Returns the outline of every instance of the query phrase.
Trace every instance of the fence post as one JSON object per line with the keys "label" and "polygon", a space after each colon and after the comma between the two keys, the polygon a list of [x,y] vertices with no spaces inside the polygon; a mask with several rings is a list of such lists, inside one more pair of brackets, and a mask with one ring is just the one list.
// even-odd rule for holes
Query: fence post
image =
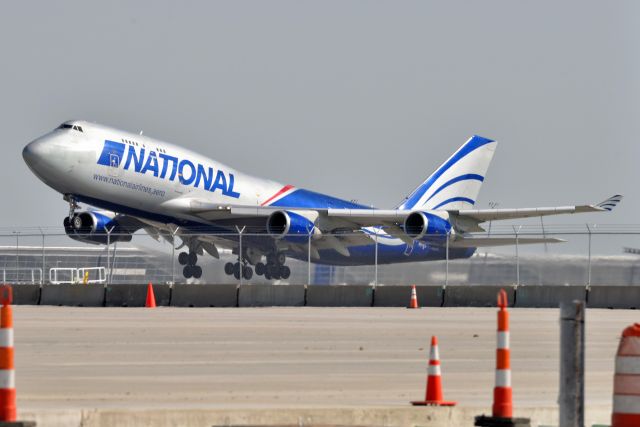
{"label": "fence post", "polygon": [[559,427],[584,427],[584,349],[585,345],[584,338],[584,330],[585,316],[584,301],[574,301],[570,303],[562,303],[560,309],[561,336],[560,349],[560,391],[558,401],[560,405],[559,416]]}
{"label": "fence post", "polygon": [[374,286],[377,286],[378,282],[378,235],[379,229],[375,227],[375,240],[374,261],[374,267],[375,265],[374,274]]}
{"label": "fence post", "polygon": [[45,235],[41,228],[42,240],[42,267],[41,280],[41,284],[44,284],[45,282],[46,259],[45,254]]}
{"label": "fence post", "polygon": [[19,238],[20,232],[18,231],[14,233],[16,233],[16,275],[15,282],[18,283],[19,281],[19,270],[20,272],[19,265]]}
{"label": "fence post", "polygon": [[520,278],[519,257],[519,232],[521,227],[520,225],[516,231],[516,226],[512,226],[515,234],[516,242],[515,246],[516,266],[516,286],[520,285]]}
{"label": "fence post", "polygon": [[311,285],[311,237],[313,228],[309,230],[308,235],[308,263],[308,272],[307,285]]}
{"label": "fence post", "polygon": [[448,286],[449,276],[449,240],[450,232],[448,229],[446,236],[446,260],[445,267],[446,265],[445,276],[445,287]]}
{"label": "fence post", "polygon": [[238,256],[239,274],[240,286],[244,285],[243,284],[244,268],[242,260],[242,239],[243,233],[246,227],[246,226],[241,229],[237,226],[236,225],[236,229],[239,235],[239,249]]}
{"label": "fence post", "polygon": [[589,286],[590,288],[591,282],[591,274],[592,262],[591,258],[592,236],[591,227],[590,229],[589,224],[585,224],[588,231],[588,271],[587,286]]}

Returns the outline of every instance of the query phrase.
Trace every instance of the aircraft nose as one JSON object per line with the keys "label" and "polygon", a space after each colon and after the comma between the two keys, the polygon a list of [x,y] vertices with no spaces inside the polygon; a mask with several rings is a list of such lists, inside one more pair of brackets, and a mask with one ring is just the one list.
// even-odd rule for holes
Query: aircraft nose
{"label": "aircraft nose", "polygon": [[46,147],[44,147],[45,143],[40,139],[31,142],[24,147],[22,155],[24,160],[29,166],[33,167],[37,165],[45,156]]}

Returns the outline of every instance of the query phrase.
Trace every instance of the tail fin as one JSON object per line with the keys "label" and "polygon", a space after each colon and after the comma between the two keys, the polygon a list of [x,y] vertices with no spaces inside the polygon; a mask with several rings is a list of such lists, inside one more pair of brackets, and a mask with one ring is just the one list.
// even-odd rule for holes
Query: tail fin
{"label": "tail fin", "polygon": [[407,210],[418,209],[434,210],[439,209],[467,209],[475,204],[481,186],[496,148],[498,142],[478,136],[473,136],[463,145],[425,181],[413,191],[397,209]]}

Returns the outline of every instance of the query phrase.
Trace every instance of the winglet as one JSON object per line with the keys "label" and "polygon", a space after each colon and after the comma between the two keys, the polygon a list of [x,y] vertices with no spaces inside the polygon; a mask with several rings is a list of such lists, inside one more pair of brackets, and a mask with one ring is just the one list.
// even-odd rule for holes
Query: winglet
{"label": "winglet", "polygon": [[597,204],[596,207],[600,208],[604,210],[610,211],[614,208],[622,201],[623,197],[622,195],[615,195],[611,197],[602,202]]}

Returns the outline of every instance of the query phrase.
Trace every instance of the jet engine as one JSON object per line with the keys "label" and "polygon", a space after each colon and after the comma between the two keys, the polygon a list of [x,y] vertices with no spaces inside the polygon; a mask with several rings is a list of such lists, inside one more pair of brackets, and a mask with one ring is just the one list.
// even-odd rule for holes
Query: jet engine
{"label": "jet engine", "polygon": [[115,219],[115,214],[109,212],[97,211],[86,211],[75,213],[71,218],[65,217],[63,223],[66,234],[71,238],[81,242],[93,244],[105,244],[119,242],[128,242],[132,240],[132,233],[123,233]]}
{"label": "jet engine", "polygon": [[444,238],[448,233],[453,234],[454,231],[448,221],[438,216],[428,212],[416,211],[407,216],[404,223],[404,229],[406,234],[414,240],[428,240],[436,238]]}
{"label": "jet engine", "polygon": [[310,232],[314,235],[319,234],[319,230],[315,226],[314,222],[317,217],[317,212],[311,211],[275,211],[267,218],[267,233],[276,239],[280,239],[295,243],[304,243],[308,241]]}

